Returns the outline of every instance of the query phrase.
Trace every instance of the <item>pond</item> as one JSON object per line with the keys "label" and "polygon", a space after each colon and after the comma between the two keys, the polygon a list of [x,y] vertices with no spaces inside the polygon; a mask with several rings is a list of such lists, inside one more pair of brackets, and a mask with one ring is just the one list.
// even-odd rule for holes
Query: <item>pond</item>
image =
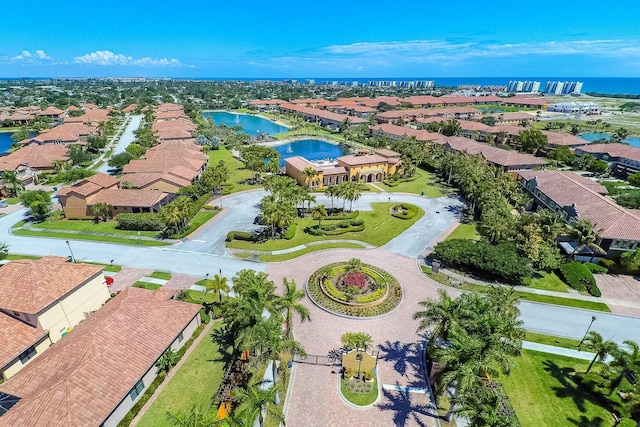
{"label": "pond", "polygon": [[4,132],[0,132],[0,153],[3,153],[9,151],[13,142],[14,141],[10,138],[13,134],[13,132],[6,132],[2,131]]}
{"label": "pond", "polygon": [[349,154],[349,150],[347,148],[343,148],[336,144],[332,144],[321,140],[313,139],[304,139],[273,147],[281,154],[281,166],[284,166],[284,159],[295,156],[301,156],[309,160],[315,160],[334,159]]}
{"label": "pond", "polygon": [[[584,133],[577,135],[583,139],[591,142],[600,139],[610,139],[612,135],[608,133],[596,132],[582,132]],[[640,137],[629,137],[622,140],[630,145],[636,147],[640,147]]]}
{"label": "pond", "polygon": [[220,111],[215,111],[211,112],[204,112],[203,115],[206,118],[211,117],[216,125],[224,124],[229,127],[234,126],[242,126],[244,132],[254,137],[259,133],[264,133],[272,135],[288,131],[287,127],[276,124],[270,120],[252,115],[235,113]]}

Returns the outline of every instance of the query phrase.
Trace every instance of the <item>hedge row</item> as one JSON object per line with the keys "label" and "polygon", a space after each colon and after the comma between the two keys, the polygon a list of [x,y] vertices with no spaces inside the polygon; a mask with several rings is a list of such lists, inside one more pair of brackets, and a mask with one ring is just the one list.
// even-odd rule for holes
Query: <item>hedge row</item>
{"label": "hedge row", "polygon": [[327,220],[331,221],[342,220],[347,220],[356,218],[359,214],[359,210],[356,210],[348,214],[337,214],[329,215],[323,219],[326,221]]}
{"label": "hedge row", "polygon": [[350,232],[360,232],[365,230],[365,225],[360,226],[345,228],[339,228],[335,230],[329,231],[324,231],[324,235],[327,236],[334,236],[344,234]]}
{"label": "hedge row", "polygon": [[368,303],[376,301],[380,299],[384,294],[386,290],[386,287],[381,287],[372,293],[368,295],[364,296],[360,296],[356,298],[356,302],[359,303]]}
{"label": "hedge row", "polygon": [[559,268],[562,276],[566,283],[574,289],[580,291],[587,291],[594,296],[601,296],[601,292],[597,286],[593,274],[588,267],[581,263],[576,261],[563,264]]}
{"label": "hedge row", "polygon": [[230,242],[234,240],[237,240],[253,242],[257,241],[257,237],[253,234],[248,232],[240,231],[231,231],[227,233],[226,240],[228,242]]}
{"label": "hedge row", "polygon": [[586,267],[594,274],[606,274],[609,270],[604,266],[592,263],[586,262],[588,263],[584,263],[585,267]]}
{"label": "hedge row", "polygon": [[341,301],[347,302],[349,301],[349,297],[341,291],[336,288],[331,279],[325,279],[323,282],[324,289],[325,289],[327,293],[333,297]]}
{"label": "hedge row", "polygon": [[[416,216],[418,212],[418,208],[416,206],[409,204],[400,204],[393,207],[394,211],[391,216],[401,219],[410,219]],[[396,209],[401,209],[405,211],[405,213],[395,212]]]}
{"label": "hedge row", "polygon": [[158,213],[123,213],[116,216],[117,225],[116,228],[123,230],[146,231],[159,231],[163,229],[165,225]]}
{"label": "hedge row", "polygon": [[525,278],[531,277],[533,269],[529,260],[519,256],[514,245],[506,243],[495,246],[487,242],[464,239],[451,239],[437,244],[432,253],[433,258],[454,266],[472,269],[500,278],[508,282],[522,283]]}
{"label": "hedge row", "polygon": [[287,240],[291,240],[295,235],[297,226],[297,222],[293,222],[288,228],[284,234],[284,238]]}
{"label": "hedge row", "polygon": [[383,180],[383,183],[388,186],[393,187],[394,187],[400,184],[400,183],[409,182],[415,181],[419,177],[414,175],[414,176],[406,178],[394,178],[392,175],[390,178]]}

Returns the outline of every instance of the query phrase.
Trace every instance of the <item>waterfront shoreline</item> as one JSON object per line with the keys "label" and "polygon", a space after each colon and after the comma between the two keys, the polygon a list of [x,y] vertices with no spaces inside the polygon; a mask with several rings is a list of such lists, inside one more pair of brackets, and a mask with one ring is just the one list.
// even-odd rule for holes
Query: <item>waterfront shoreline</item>
{"label": "waterfront shoreline", "polygon": [[202,113],[223,113],[243,115],[254,117],[257,117],[283,127],[287,128],[287,132],[291,127],[291,125],[284,122],[280,120],[274,120],[266,116],[262,115],[258,113],[254,114],[237,112],[229,110],[219,109],[212,110],[202,110]]}

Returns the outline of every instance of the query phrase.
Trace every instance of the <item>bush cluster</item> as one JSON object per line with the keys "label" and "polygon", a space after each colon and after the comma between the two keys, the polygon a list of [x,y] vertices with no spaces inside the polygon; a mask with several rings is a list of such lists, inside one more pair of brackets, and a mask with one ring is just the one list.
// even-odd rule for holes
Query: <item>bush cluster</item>
{"label": "bush cluster", "polygon": [[362,225],[357,227],[343,228],[339,229],[330,231],[325,231],[324,234],[326,236],[332,236],[344,234],[348,232],[357,232],[364,231],[365,227],[366,226]]}
{"label": "bush cluster", "polygon": [[345,302],[349,301],[349,297],[344,293],[336,288],[331,279],[326,279],[323,281],[323,285],[326,292],[333,297],[341,301],[345,301]]}
{"label": "bush cluster", "polygon": [[287,240],[292,240],[296,233],[297,223],[298,222],[293,222],[287,229],[285,233],[284,234],[284,238]]}
{"label": "bush cluster", "polygon": [[231,231],[227,233],[226,240],[228,242],[235,240],[237,240],[253,242],[257,241],[257,237],[253,234],[248,232],[240,231]]}
{"label": "bush cluster", "polygon": [[601,293],[596,284],[594,276],[587,266],[579,262],[572,262],[566,263],[560,266],[560,271],[562,276],[566,283],[574,289],[580,291],[587,291],[594,296],[601,296]]}
{"label": "bush cluster", "polygon": [[418,212],[418,208],[416,206],[408,204],[400,204],[394,206],[392,216],[401,219],[410,219],[416,216]]}
{"label": "bush cluster", "polygon": [[400,183],[409,182],[415,181],[419,177],[415,175],[410,177],[402,178],[401,176],[397,175],[392,175],[383,181],[384,184],[391,187],[395,187],[399,185]]}
{"label": "bush cluster", "polygon": [[163,229],[165,224],[158,213],[123,213],[116,216],[117,225],[116,228],[123,230],[146,231],[159,231]]}
{"label": "bush cluster", "polygon": [[331,212],[328,216],[324,218],[325,221],[340,220],[352,219],[356,218],[359,214],[359,211],[357,210],[347,214],[344,214],[338,211],[334,212],[329,209],[328,211],[332,211]]}
{"label": "bush cluster", "polygon": [[356,297],[356,302],[364,304],[365,303],[370,303],[378,300],[383,297],[384,293],[385,293],[386,289],[385,287],[382,287],[368,295]]}
{"label": "bush cluster", "polygon": [[609,270],[604,266],[592,263],[586,262],[588,263],[584,263],[584,266],[588,268],[593,274],[606,274]]}
{"label": "bush cluster", "polygon": [[50,175],[48,178],[48,184],[63,183],[69,183],[77,181],[91,176],[97,172],[82,168],[75,168],[55,175]]}
{"label": "bush cluster", "polygon": [[437,244],[432,254],[433,258],[455,266],[479,271],[503,279],[508,282],[522,283],[525,278],[531,277],[533,269],[529,260],[518,255],[515,247],[511,244],[505,243],[494,245],[484,241],[476,241],[465,239],[451,239]]}

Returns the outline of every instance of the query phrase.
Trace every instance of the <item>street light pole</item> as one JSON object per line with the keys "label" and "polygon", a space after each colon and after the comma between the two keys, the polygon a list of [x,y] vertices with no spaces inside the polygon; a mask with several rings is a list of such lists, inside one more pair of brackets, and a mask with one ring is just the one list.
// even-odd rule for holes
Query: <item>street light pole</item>
{"label": "street light pole", "polygon": [[592,325],[597,318],[596,316],[592,316],[591,319],[590,323],[583,337],[577,347],[580,348],[581,348],[582,345],[587,336],[587,335],[590,330]]}
{"label": "street light pole", "polygon": [[66,243],[69,249],[71,255],[71,259],[73,263],[76,263],[76,259],[72,251],[70,244],[70,243],[67,239]]}

